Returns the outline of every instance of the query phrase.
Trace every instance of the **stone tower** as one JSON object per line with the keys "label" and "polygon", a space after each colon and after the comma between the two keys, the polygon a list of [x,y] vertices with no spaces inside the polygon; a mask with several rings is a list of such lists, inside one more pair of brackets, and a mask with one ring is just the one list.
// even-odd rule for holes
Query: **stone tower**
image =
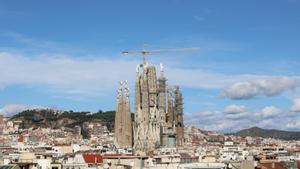
{"label": "stone tower", "polygon": [[125,83],[124,92],[124,96],[123,93],[123,82],[120,82],[120,84],[119,88],[117,92],[116,108],[115,121],[115,145],[118,147],[132,147],[132,140],[133,142],[132,135],[132,124],[130,109],[129,93],[129,89],[127,81]]}
{"label": "stone tower", "polygon": [[134,144],[134,148],[137,150],[144,151],[146,152],[154,149],[160,146],[160,130],[161,130],[160,126],[161,122],[160,119],[160,115],[158,107],[158,94],[157,81],[156,70],[155,66],[150,66],[146,63],[138,66],[137,69],[137,76],[135,84],[135,109]]}
{"label": "stone tower", "polygon": [[162,131],[162,147],[167,147],[172,148],[176,147],[176,133],[175,122],[175,118],[174,97],[173,88],[169,87],[168,86],[167,95],[167,109],[165,115],[165,124]]}
{"label": "stone tower", "polygon": [[167,81],[165,77],[164,76],[164,71],[163,66],[164,65],[160,64],[160,76],[158,80],[158,104],[159,112],[160,116],[161,126],[165,126],[166,124],[166,84],[167,86],[166,81]]}
{"label": "stone tower", "polygon": [[172,88],[169,88],[168,91],[168,95],[167,104],[168,108],[166,116],[166,121],[167,125],[169,128],[174,126],[174,101]]}
{"label": "stone tower", "polygon": [[164,69],[162,64],[160,64],[160,76],[158,79],[158,105],[160,118],[161,136],[161,147],[167,147],[168,141],[168,137],[166,133],[167,129],[167,121],[166,102],[166,88],[167,84],[166,83],[167,79],[164,76]]}
{"label": "stone tower", "polygon": [[175,102],[174,106],[175,118],[176,136],[176,146],[178,147],[183,146],[184,142],[184,133],[183,116],[183,99],[182,94],[180,90],[179,86],[175,86],[175,93],[174,91],[175,97]]}

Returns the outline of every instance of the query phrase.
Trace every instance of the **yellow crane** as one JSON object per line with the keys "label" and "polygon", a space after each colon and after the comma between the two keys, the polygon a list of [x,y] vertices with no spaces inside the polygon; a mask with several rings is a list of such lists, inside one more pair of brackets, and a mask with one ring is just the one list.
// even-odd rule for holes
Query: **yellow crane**
{"label": "yellow crane", "polygon": [[142,50],[138,51],[123,51],[122,54],[125,55],[130,55],[128,54],[132,55],[136,54],[141,55],[143,59],[143,63],[145,64],[146,62],[146,58],[148,54],[155,53],[172,52],[176,52],[191,51],[195,51],[201,49],[199,48],[172,48],[158,49],[146,50],[144,47]]}

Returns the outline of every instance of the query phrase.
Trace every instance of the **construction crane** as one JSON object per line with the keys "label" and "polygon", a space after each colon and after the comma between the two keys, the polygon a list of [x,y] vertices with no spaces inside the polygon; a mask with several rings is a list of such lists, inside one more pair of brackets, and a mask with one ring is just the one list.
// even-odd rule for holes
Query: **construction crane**
{"label": "construction crane", "polygon": [[201,48],[174,48],[158,49],[146,50],[144,47],[142,50],[138,51],[123,51],[122,54],[125,55],[130,55],[128,54],[132,55],[136,54],[141,55],[143,59],[143,63],[145,64],[146,62],[146,58],[148,54],[155,53],[171,52],[175,52],[192,51],[198,50]]}

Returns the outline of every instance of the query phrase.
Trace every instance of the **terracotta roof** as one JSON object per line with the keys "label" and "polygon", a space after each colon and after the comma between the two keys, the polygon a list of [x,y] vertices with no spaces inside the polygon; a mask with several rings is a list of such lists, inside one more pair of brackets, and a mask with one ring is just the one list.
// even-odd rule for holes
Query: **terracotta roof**
{"label": "terracotta roof", "polygon": [[54,146],[71,146],[71,144],[54,144]]}
{"label": "terracotta roof", "polygon": [[271,161],[269,162],[261,162],[258,166],[262,168],[263,169],[265,168],[270,169],[287,169],[284,164],[280,162]]}
{"label": "terracotta roof", "polygon": [[103,154],[104,157],[109,157],[122,156],[133,156],[129,154]]}
{"label": "terracotta roof", "polygon": [[85,161],[85,163],[92,164],[104,163],[103,162],[103,157],[99,154],[84,154],[82,155]]}
{"label": "terracotta roof", "polygon": [[24,142],[24,138],[23,135],[19,135],[18,140],[18,142]]}
{"label": "terracotta roof", "polygon": [[299,169],[300,169],[300,160],[296,160],[296,164],[298,168]]}

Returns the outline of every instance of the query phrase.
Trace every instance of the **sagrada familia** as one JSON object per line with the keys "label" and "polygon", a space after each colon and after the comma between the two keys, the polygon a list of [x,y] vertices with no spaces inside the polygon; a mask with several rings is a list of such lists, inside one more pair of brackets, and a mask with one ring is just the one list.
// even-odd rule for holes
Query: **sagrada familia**
{"label": "sagrada familia", "polygon": [[115,124],[115,145],[118,147],[132,147],[136,151],[148,152],[163,147],[179,147],[183,145],[184,141],[183,109],[183,99],[181,91],[178,86],[173,87],[167,86],[167,80],[164,76],[164,69],[162,63],[160,66],[160,75],[158,79],[157,76],[156,67],[146,62],[138,65],[136,69],[135,95],[134,102],[134,116],[131,116],[128,82],[120,82],[120,86],[117,92]]}

